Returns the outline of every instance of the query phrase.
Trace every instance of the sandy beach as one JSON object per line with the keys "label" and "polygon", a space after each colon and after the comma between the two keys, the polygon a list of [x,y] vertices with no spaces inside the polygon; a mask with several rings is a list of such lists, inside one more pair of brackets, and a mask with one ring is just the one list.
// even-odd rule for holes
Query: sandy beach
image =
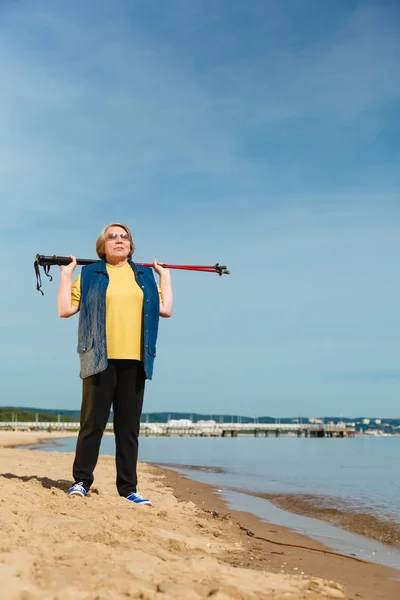
{"label": "sandy beach", "polygon": [[339,555],[318,543],[284,528],[263,522],[248,513],[229,511],[209,486],[191,481],[173,471],[143,464],[139,468],[140,490],[153,500],[153,507],[133,505],[118,496],[115,487],[114,457],[101,456],[95,472],[95,484],[87,498],[67,497],[66,493],[71,483],[72,454],[57,452],[38,452],[14,447],[62,437],[61,433],[0,432],[1,533],[0,554],[1,600],[98,600],[140,598],[145,600],[182,598],[196,600],[202,598],[224,599],[299,598],[396,599],[400,597],[400,583],[392,579],[399,574],[390,569]]}

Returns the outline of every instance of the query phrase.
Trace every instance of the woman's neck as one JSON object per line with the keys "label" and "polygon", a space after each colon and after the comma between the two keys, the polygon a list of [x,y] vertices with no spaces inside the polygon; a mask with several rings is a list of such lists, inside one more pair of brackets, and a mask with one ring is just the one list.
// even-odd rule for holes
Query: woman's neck
{"label": "woman's neck", "polygon": [[106,257],[106,263],[109,264],[114,267],[122,267],[129,262],[127,258],[113,257]]}

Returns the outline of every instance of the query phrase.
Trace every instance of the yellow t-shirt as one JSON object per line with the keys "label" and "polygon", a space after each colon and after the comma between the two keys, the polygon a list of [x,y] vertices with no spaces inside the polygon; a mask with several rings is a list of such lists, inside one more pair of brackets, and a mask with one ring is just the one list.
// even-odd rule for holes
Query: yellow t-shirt
{"label": "yellow t-shirt", "polygon": [[[106,266],[109,279],[106,295],[106,338],[108,359],[129,359],[142,360],[142,323],[143,301],[143,291],[137,283],[131,266],[127,263],[122,267],[117,267],[107,264]],[[71,302],[76,306],[80,306],[80,275],[78,275],[73,284]]]}

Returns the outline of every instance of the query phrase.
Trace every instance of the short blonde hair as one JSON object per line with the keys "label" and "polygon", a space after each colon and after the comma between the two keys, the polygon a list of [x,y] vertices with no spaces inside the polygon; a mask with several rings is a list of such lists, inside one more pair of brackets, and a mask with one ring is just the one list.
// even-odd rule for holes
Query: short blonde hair
{"label": "short blonde hair", "polygon": [[103,228],[96,242],[96,250],[97,254],[101,260],[104,260],[106,255],[105,252],[105,243],[107,230],[111,227],[119,227],[125,230],[129,236],[130,244],[130,251],[128,255],[128,258],[130,261],[135,250],[135,245],[133,244],[131,232],[129,228],[125,225],[121,223],[112,223]]}

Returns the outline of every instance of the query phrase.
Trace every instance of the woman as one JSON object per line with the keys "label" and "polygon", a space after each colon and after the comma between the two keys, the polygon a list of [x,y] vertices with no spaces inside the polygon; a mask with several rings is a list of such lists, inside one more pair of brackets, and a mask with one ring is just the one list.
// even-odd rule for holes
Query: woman
{"label": "woman", "polygon": [[59,317],[66,318],[79,312],[78,345],[83,386],[80,426],[73,469],[74,484],[67,493],[72,496],[86,496],[93,482],[93,472],[97,462],[102,436],[113,405],[117,477],[116,482],[118,493],[136,504],[152,504],[137,491],[138,438],[146,378],[151,380],[156,349],[159,316],[171,317],[173,300],[170,271],[154,260],[153,270],[160,276],[160,285],[158,290],[151,268],[136,264],[131,260],[135,248],[129,228],[121,223],[113,223],[103,229],[96,243],[96,251],[101,261],[84,267],[72,285],[72,275],[77,263],[75,257],[71,256],[72,262],[67,266],[61,266],[61,277],[58,298]]}

